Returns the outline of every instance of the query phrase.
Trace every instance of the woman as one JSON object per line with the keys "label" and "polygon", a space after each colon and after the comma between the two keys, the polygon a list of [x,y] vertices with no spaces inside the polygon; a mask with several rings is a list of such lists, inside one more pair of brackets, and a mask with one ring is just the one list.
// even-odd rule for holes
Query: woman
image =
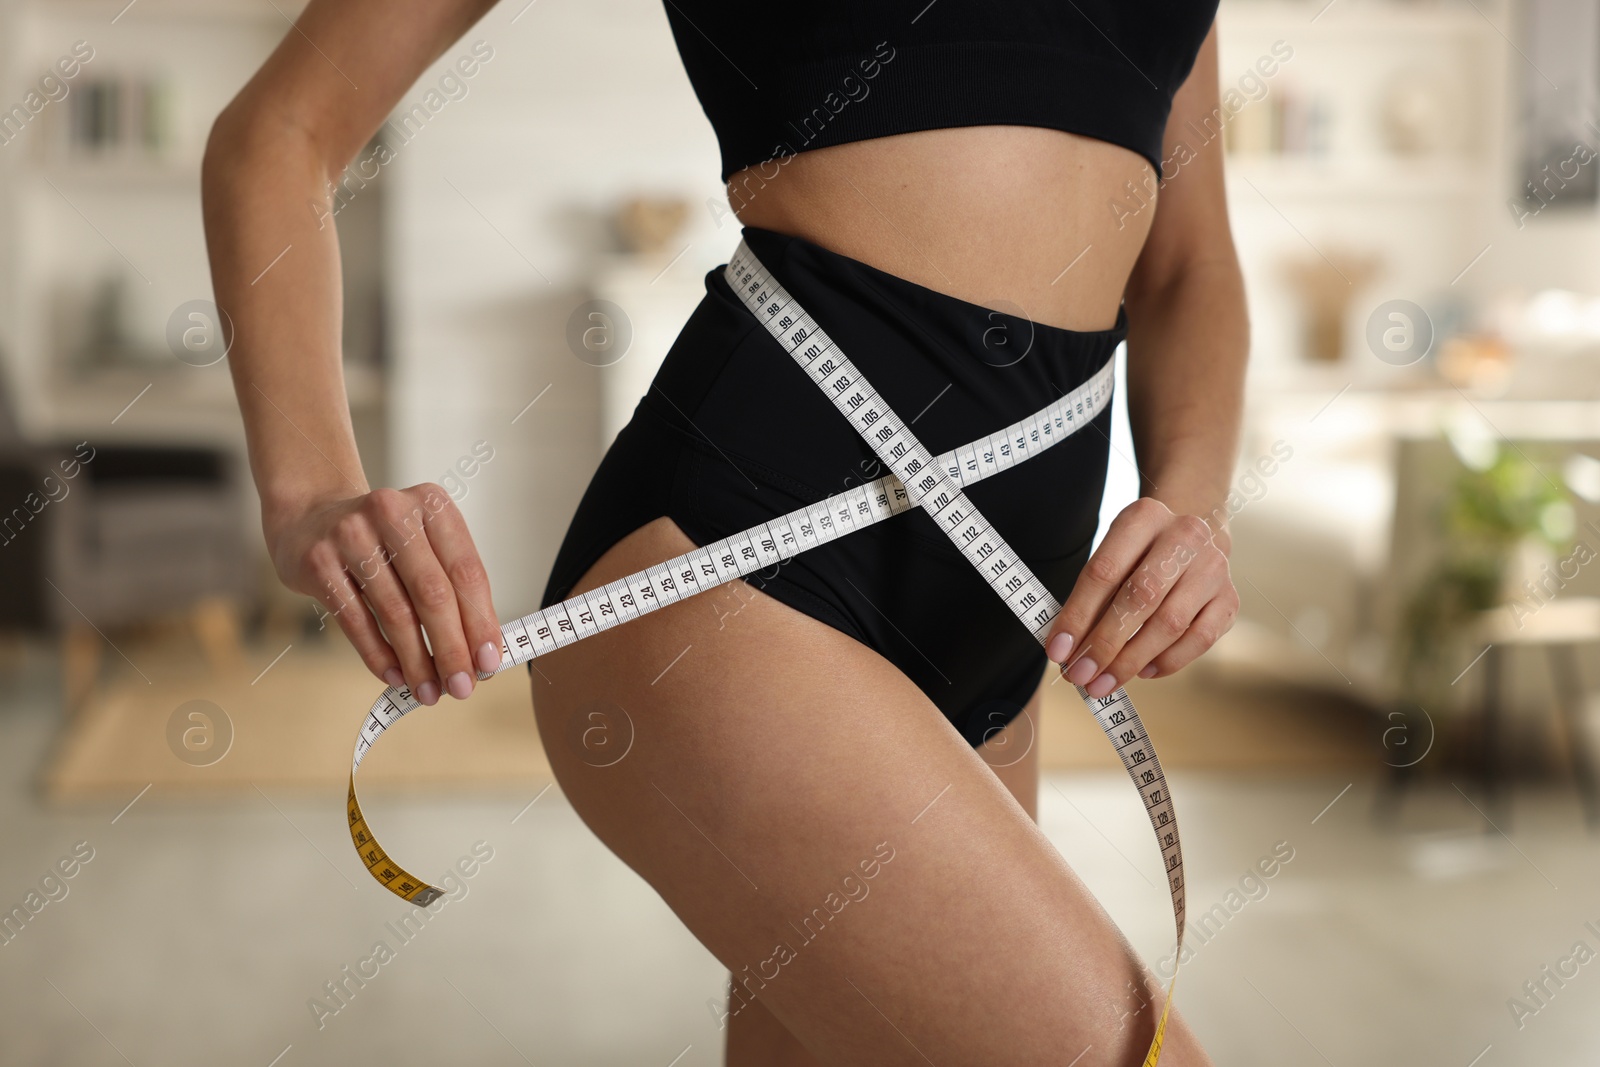
{"label": "woman", "polygon": [[[1109,453],[1109,411],[1054,448],[970,489],[969,497],[1064,604],[1047,653],[1092,694],[1182,669],[1229,628],[1237,606],[1220,522],[1237,438],[1247,334],[1241,279],[1225,216],[1220,147],[1189,132],[1219,124],[1214,3],[975,5],[946,0],[895,7],[813,3],[802,18],[753,5],[667,0],[666,12],[693,85],[718,134],[729,197],[751,251],[821,324],[935,455],[1020,420],[1088,379],[1126,335],[1130,413],[1143,491],[1089,556]],[[1046,661],[1037,644],[923,513],[914,511],[803,554],[761,577],[679,603],[540,658],[532,675],[537,721],[559,783],[587,825],[651,884],[732,975],[727,1002],[713,1005],[732,1064],[1136,1064],[1160,1012],[1154,979],[1034,822],[1038,766],[1031,741]],[[475,671],[498,667],[499,627],[486,576],[460,515],[436,485],[371,490],[361,475],[339,374],[339,268],[333,230],[310,226],[304,207],[356,153],[416,78],[484,13],[488,0],[311,0],[296,27],[215,123],[204,164],[205,216],[217,297],[236,325],[231,363],[273,560],[285,584],[326,604],[376,677],[410,685],[425,703],[471,694]],[[544,604],[593,588],[876,475],[870,449],[742,305],[718,270],[645,399],[597,471],[555,564]],[[625,716],[635,734],[624,759],[593,759],[584,739]],[[1162,1058],[1173,1066],[1209,1062],[1176,1012]],[[260,273],[292,241],[296,269]]]}

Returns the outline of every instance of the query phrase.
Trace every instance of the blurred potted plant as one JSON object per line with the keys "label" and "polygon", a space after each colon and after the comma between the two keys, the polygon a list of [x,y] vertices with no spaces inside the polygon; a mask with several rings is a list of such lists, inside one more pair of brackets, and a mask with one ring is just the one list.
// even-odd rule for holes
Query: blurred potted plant
{"label": "blurred potted plant", "polygon": [[1401,686],[1408,699],[1424,706],[1441,707],[1462,664],[1479,650],[1466,648],[1471,630],[1481,614],[1521,595],[1524,579],[1541,572],[1541,565],[1569,546],[1574,533],[1574,512],[1568,491],[1545,475],[1522,451],[1492,439],[1468,443],[1452,437],[1451,442],[1462,467],[1435,517],[1443,553],[1405,603],[1401,636]]}

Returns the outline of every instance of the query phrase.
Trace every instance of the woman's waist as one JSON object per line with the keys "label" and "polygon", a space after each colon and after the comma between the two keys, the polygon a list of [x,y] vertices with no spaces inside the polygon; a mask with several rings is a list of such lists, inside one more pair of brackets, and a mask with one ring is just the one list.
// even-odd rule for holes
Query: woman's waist
{"label": "woman's waist", "polygon": [[[1012,310],[999,310],[952,297],[798,237],[745,226],[742,241],[836,348],[833,359],[846,358],[934,453],[972,441],[1032,415],[1085,382],[1107,365],[1126,333],[1126,317],[1116,308],[1110,329],[1070,330],[1038,322]],[[717,270],[708,275],[709,299],[720,304],[727,324],[754,324],[726,361],[706,397],[720,404],[739,404],[739,397],[762,397],[768,404],[824,410],[846,430],[851,427],[813,380],[767,330]]]}
{"label": "woman's waist", "polygon": [[[794,237],[747,226],[744,243],[833,342],[836,356],[846,357],[933,455],[986,439],[1030,418],[1104,370],[1126,329],[1122,319],[1111,330],[1070,332],[948,297]],[[645,399],[651,412],[709,452],[755,459],[812,487],[826,488],[873,457],[870,445],[750,309],[718,269],[707,273],[708,294],[670,350]],[[1103,466],[1104,432],[1084,429],[1085,443],[1051,449]],[[812,480],[817,470],[830,472],[820,485]]]}
{"label": "woman's waist", "polygon": [[1062,131],[1022,126],[982,126],[920,131],[812,150],[729,176],[728,201],[744,225],[793,235],[944,294],[1063,328],[1090,330],[1109,327],[1154,214],[1155,185],[1148,163],[1128,149]]}

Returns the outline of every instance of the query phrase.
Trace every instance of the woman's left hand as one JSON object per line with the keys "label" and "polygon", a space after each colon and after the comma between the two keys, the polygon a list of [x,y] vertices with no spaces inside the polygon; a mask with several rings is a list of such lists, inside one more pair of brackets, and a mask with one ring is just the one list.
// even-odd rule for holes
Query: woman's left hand
{"label": "woman's left hand", "polygon": [[1085,687],[1091,697],[1104,697],[1135,676],[1147,678],[1171,674],[1194,660],[1232,627],[1240,601],[1230,577],[1227,555],[1217,542],[1228,544],[1226,532],[1214,534],[1204,519],[1192,514],[1175,514],[1159,500],[1146,496],[1129,505],[1112,522],[1103,541],[1085,565],[1055,623],[1046,647],[1049,659],[1066,665],[1067,680]]}

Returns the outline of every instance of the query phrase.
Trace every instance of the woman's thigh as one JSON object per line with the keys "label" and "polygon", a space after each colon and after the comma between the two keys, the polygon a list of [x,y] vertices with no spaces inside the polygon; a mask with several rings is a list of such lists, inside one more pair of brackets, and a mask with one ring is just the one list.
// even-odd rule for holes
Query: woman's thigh
{"label": "woman's thigh", "polygon": [[1004,728],[988,736],[977,753],[1032,820],[1037,821],[1037,802],[1039,782],[1038,739],[1044,686],[1048,680],[1040,684],[1018,715]]}
{"label": "woman's thigh", "polygon": [[[734,975],[729,1013],[757,999],[820,1061],[833,1064],[1062,1064],[1087,1047],[1081,1066],[1136,1062],[1152,1036],[1152,1012],[1126,1024],[1123,990],[1148,976],[1114,925],[996,776],[916,687],[882,657],[853,639],[746,586],[687,600],[539,659],[533,683],[538,724],[558,781],[581,817],[612,850],[651,884],[688,927]],[[688,550],[693,544],[664,517],[629,535],[605,554],[576,587],[585,590]],[[1163,1060],[1174,1066],[1207,1062],[1180,1020],[1173,1020]],[[737,595],[737,613],[716,599]]]}
{"label": "woman's thigh", "polygon": [[[1037,820],[1038,762],[1037,730],[1042,699],[1042,684],[1019,715],[1003,729],[988,737],[978,752],[1029,817]],[[818,1067],[819,1063],[758,999],[726,1018],[726,1062],[729,1067]]]}

